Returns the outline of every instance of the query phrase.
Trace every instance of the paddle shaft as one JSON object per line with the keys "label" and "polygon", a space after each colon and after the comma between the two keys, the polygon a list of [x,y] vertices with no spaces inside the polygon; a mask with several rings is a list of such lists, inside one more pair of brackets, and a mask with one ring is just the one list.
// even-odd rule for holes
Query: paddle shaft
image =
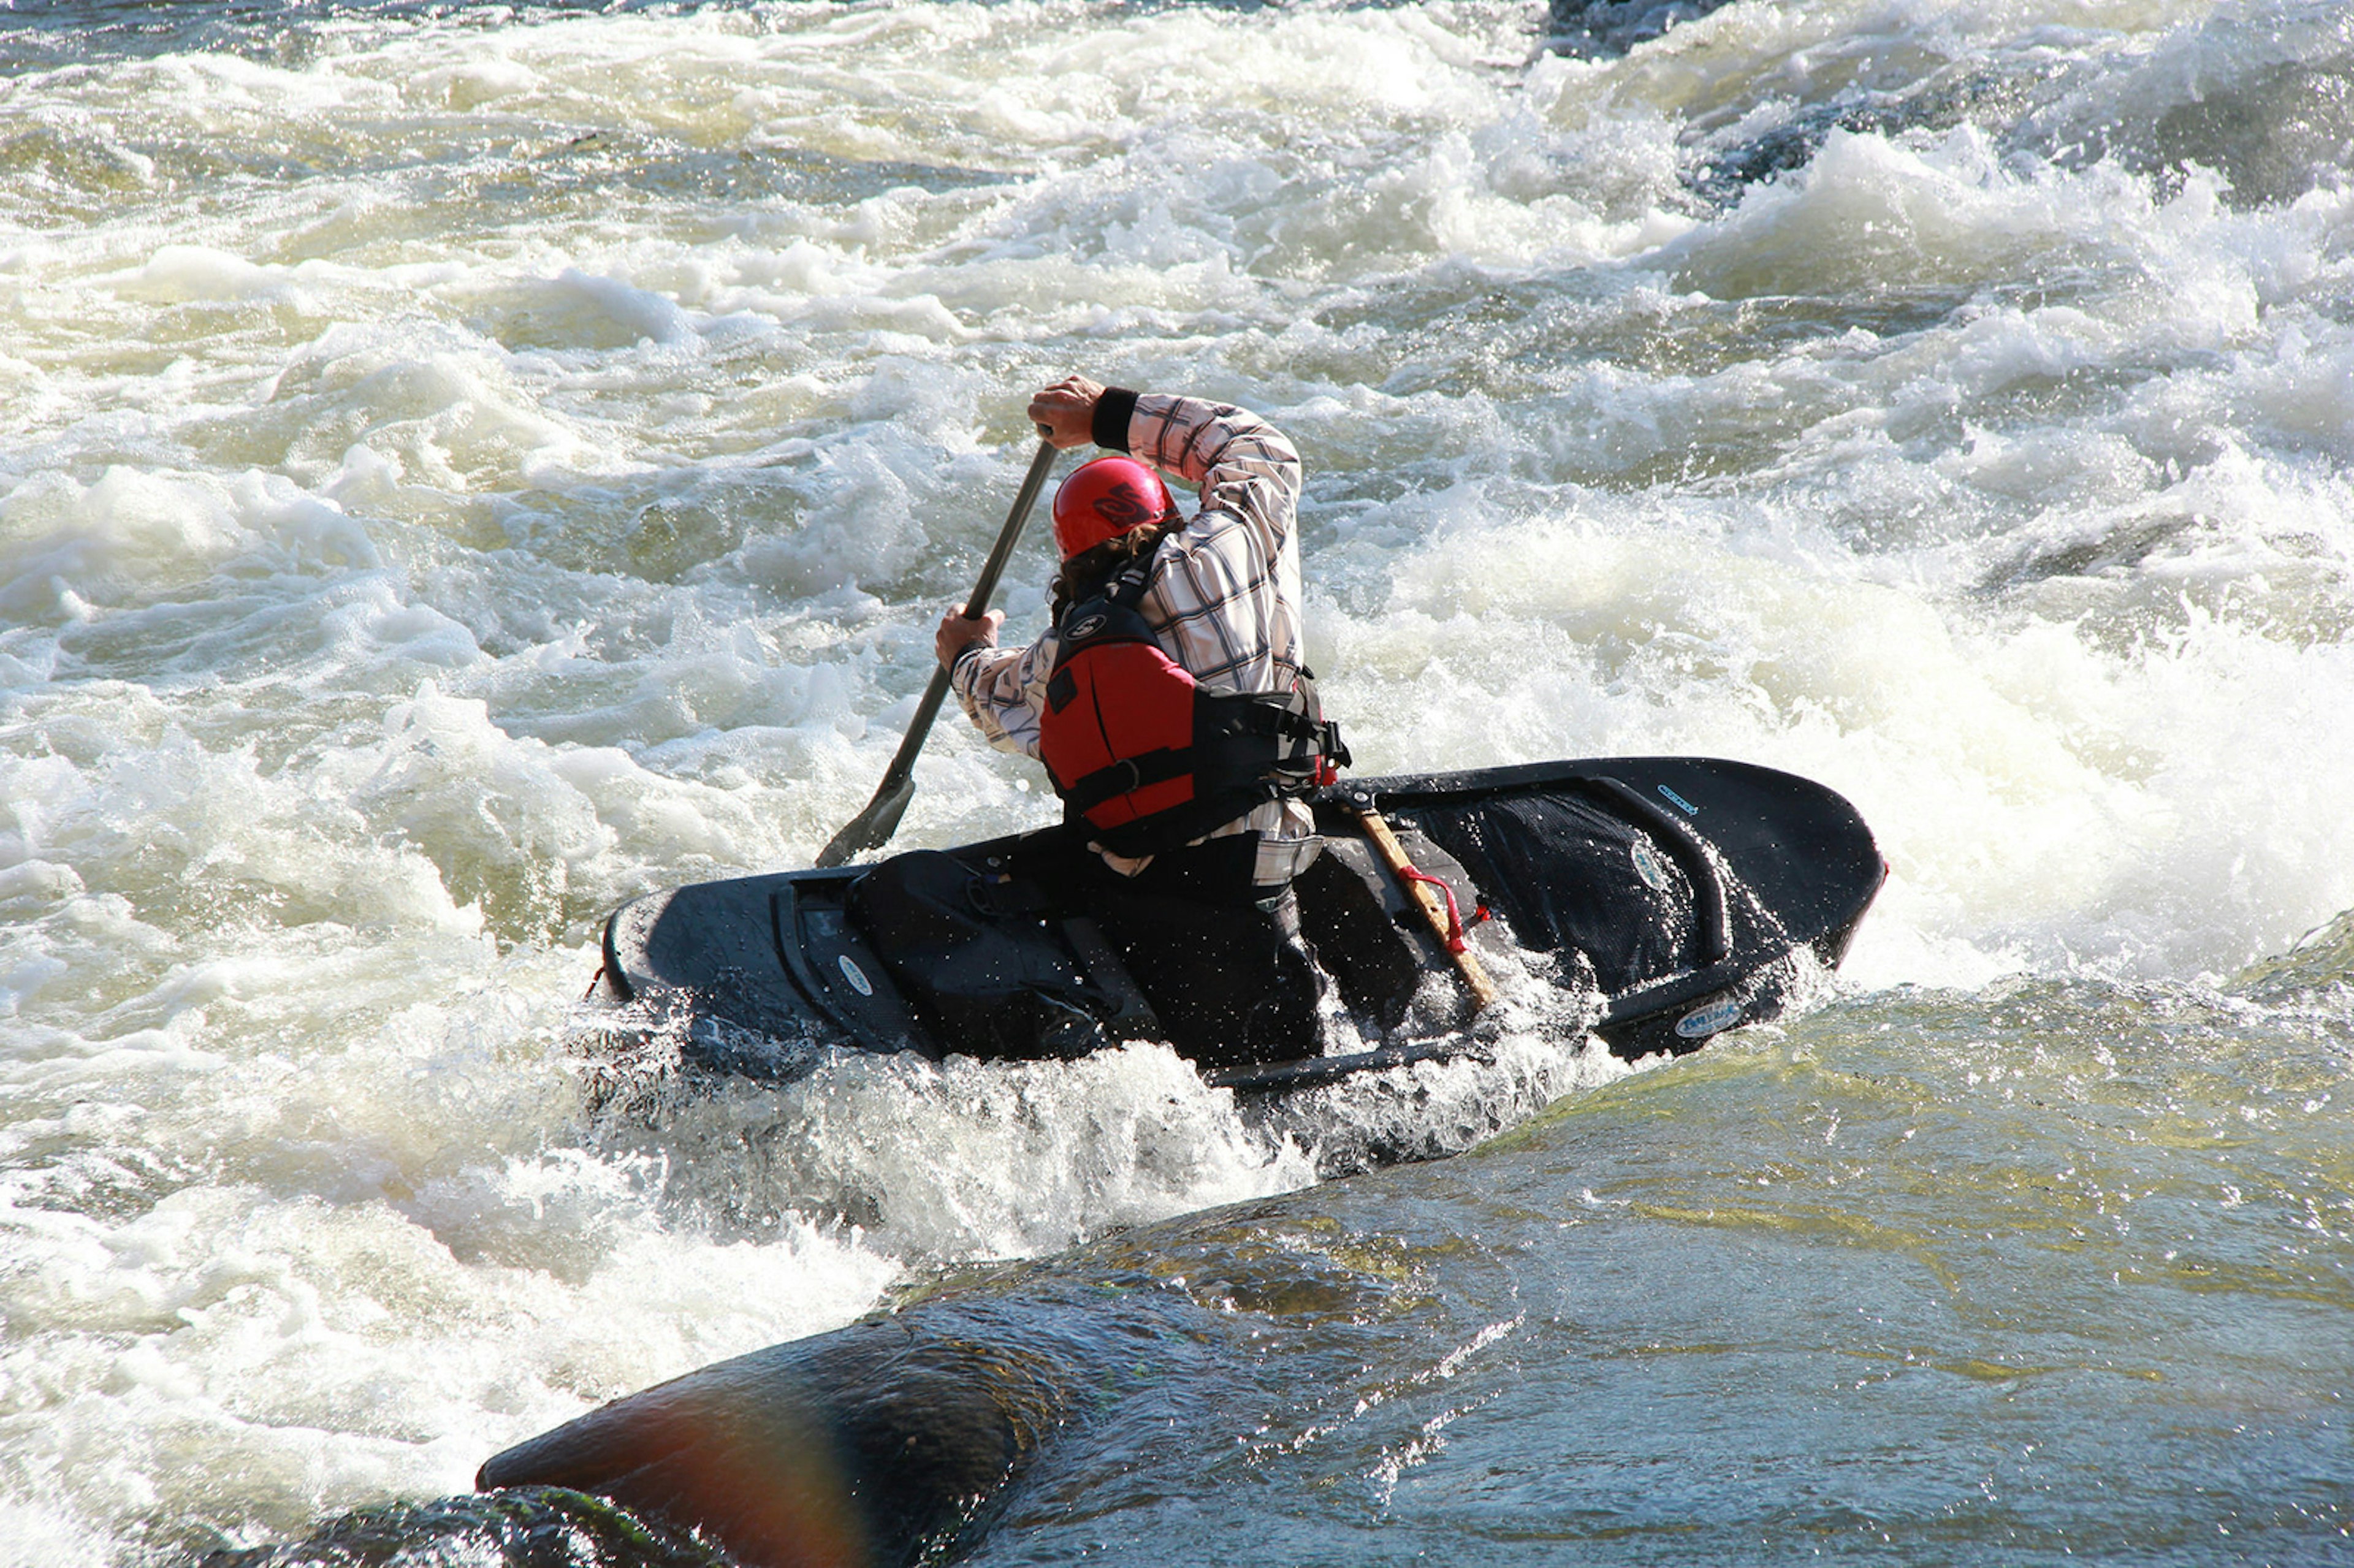
{"label": "paddle shaft", "polygon": [[[1408,874],[1416,870],[1386,821],[1370,808],[1357,808],[1356,814],[1367,839],[1405,893],[1416,904],[1444,949],[1448,947],[1450,934],[1447,906],[1441,895],[1428,884]],[[1486,1009],[1497,1001],[1498,991],[1468,945],[1460,950],[1449,950],[1449,958],[1471,996],[1475,1012]]]}
{"label": "paddle shaft", "polygon": [[[936,669],[892,762],[869,804],[822,849],[814,864],[828,869],[890,839],[913,793],[912,769],[948,692],[950,673],[944,667]],[[1057,450],[1043,439],[995,544],[965,605],[962,617],[969,620],[982,620],[999,580],[1051,470]]]}

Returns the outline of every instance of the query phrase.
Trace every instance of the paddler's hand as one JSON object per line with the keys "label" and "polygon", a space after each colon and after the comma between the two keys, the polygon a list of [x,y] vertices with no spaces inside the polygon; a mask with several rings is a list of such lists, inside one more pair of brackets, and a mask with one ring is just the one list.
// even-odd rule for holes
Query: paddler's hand
{"label": "paddler's hand", "polygon": [[1075,376],[1046,387],[1034,396],[1028,408],[1029,417],[1045,440],[1061,450],[1093,443],[1093,411],[1107,388],[1085,377]]}
{"label": "paddler's hand", "polygon": [[965,619],[963,605],[960,604],[950,608],[943,616],[936,633],[936,656],[943,670],[952,670],[959,655],[969,646],[976,644],[995,648],[998,641],[998,631],[1004,619],[1003,611],[990,610],[978,620]]}

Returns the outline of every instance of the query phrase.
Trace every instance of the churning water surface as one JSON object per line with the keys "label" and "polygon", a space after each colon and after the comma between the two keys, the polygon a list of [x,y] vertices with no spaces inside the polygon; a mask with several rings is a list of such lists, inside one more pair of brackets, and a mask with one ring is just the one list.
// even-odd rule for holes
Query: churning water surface
{"label": "churning water surface", "polygon": [[[957,1264],[1125,1244],[1236,1326],[1214,1393],[1069,1445],[980,1551],[985,1562],[2318,1563],[2354,1550],[2354,15],[2340,5],[1744,0],[1645,38],[1496,0],[1393,6],[908,3],[587,5],[17,3],[0,22],[0,1563],[119,1564],[295,1537],[339,1509],[462,1491],[485,1455],[607,1399],[725,1355],[834,1327]],[[931,620],[970,580],[1027,459],[1026,393],[1070,371],[1259,408],[1303,449],[1311,659],[1367,772],[1670,751],[1733,756],[1819,778],[1861,807],[1893,871],[1840,978],[1808,1012],[1638,1071],[1533,1030],[1500,1040],[1492,1067],[1426,1067],[1266,1120],[1147,1047],[1052,1069],[841,1060],[787,1097],[747,1088],[600,1112],[576,1012],[607,909],[673,882],[803,863],[867,800],[928,672]],[[942,845],[1051,820],[1033,770],[943,724],[897,842]],[[1364,1139],[1469,1153],[1317,1184]],[[1029,542],[1005,596],[1017,631],[1042,620],[1045,546]]]}

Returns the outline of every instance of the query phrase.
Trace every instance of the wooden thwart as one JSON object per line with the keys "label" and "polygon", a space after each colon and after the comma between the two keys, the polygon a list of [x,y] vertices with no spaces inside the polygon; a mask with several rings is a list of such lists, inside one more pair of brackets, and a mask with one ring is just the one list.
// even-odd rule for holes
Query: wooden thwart
{"label": "wooden thwart", "polygon": [[1497,989],[1467,943],[1459,948],[1451,947],[1448,910],[1444,897],[1428,881],[1417,880],[1418,874],[1387,822],[1371,807],[1358,807],[1354,811],[1366,837],[1407,896],[1419,907],[1472,997],[1475,1012],[1486,1009],[1498,999]]}

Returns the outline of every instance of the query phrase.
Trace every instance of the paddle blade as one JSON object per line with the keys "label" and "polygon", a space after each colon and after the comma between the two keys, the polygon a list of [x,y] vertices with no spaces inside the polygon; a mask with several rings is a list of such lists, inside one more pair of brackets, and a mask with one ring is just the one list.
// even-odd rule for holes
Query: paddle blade
{"label": "paddle blade", "polygon": [[813,862],[818,869],[829,869],[841,865],[857,854],[886,842],[892,837],[914,794],[913,777],[900,777],[895,783],[889,779],[866,807],[826,844]]}

